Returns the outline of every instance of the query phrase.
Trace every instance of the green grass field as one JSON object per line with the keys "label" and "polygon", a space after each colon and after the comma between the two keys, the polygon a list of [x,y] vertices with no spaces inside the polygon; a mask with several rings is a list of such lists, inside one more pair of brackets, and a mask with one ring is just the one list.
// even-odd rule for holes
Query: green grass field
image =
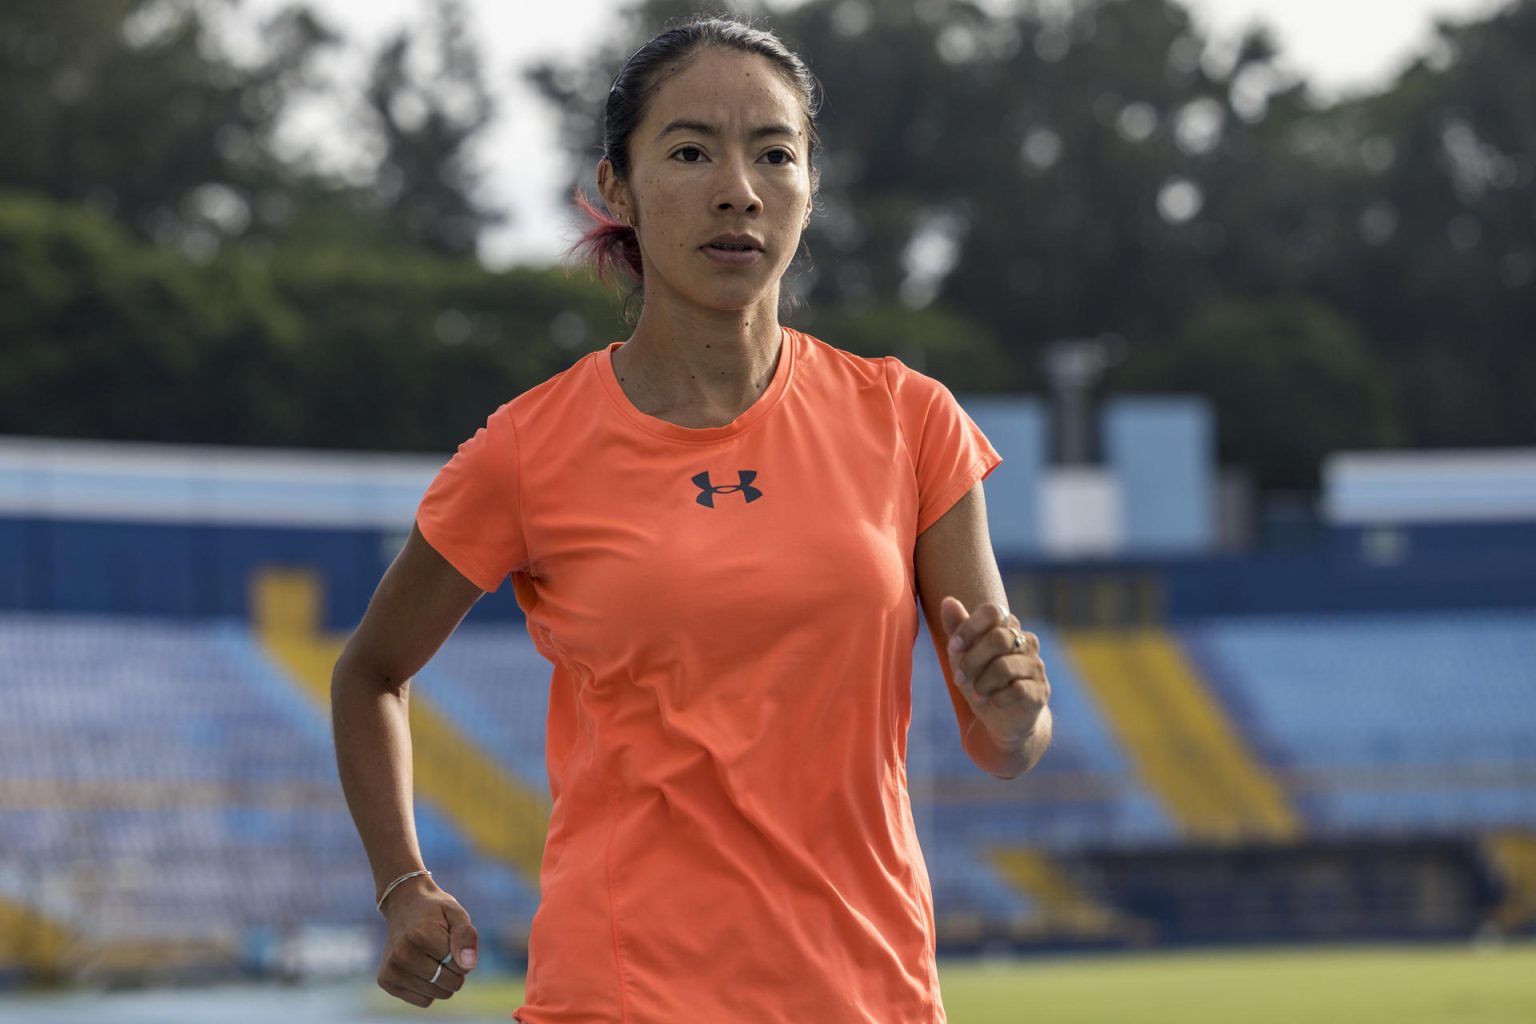
{"label": "green grass field", "polygon": [[[941,983],[949,1024],[1322,1024],[1530,1024],[1536,1020],[1536,942],[1498,945],[1443,945],[1419,947],[1317,947],[1189,953],[1181,952],[1038,958],[1009,962],[941,961]],[[411,1016],[510,1016],[523,997],[521,980],[477,977],[451,1000],[423,1012],[379,993],[369,1009],[385,1010],[392,1004]]]}

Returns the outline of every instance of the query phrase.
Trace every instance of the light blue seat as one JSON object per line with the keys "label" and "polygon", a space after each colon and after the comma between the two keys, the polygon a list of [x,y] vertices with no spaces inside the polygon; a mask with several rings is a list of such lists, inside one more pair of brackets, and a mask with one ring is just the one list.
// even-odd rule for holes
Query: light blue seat
{"label": "light blue seat", "polygon": [[[232,928],[285,927],[298,922],[375,923],[374,881],[341,792],[326,714],[273,664],[245,623],[0,612],[0,652],[7,711],[0,725],[0,773],[58,794],[52,807],[0,807],[0,835],[6,836],[0,895],[36,908],[103,941],[222,935]],[[419,800],[417,810],[423,854],[454,891],[489,920],[514,929],[525,926],[537,903],[536,887],[468,848],[455,829]]]}
{"label": "light blue seat", "polygon": [[1370,831],[1462,831],[1517,825],[1536,828],[1536,611],[1491,610],[1319,615],[1286,615],[1215,619],[1181,629],[1182,637],[1209,672],[1257,749],[1270,758],[1315,832],[1335,833]]}

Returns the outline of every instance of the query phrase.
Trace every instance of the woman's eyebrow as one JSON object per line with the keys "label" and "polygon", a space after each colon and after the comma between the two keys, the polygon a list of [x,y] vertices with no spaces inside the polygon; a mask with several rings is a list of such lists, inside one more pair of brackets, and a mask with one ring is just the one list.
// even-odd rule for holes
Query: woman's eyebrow
{"label": "woman's eyebrow", "polygon": [[[689,131],[710,136],[717,136],[721,133],[716,127],[705,122],[683,119],[676,119],[667,124],[656,137],[660,139],[675,131]],[[748,135],[754,139],[767,136],[782,135],[796,137],[800,134],[798,130],[781,122],[754,127]]]}

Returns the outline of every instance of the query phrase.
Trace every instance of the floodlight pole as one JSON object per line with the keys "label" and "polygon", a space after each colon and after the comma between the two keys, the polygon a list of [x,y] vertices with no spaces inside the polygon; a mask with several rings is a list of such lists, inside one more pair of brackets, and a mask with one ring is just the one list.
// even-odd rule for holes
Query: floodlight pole
{"label": "floodlight pole", "polygon": [[1122,341],[1113,334],[1093,338],[1069,338],[1053,340],[1046,347],[1040,362],[1052,388],[1055,425],[1053,445],[1056,464],[1070,466],[1089,465],[1095,460],[1093,423],[1092,390],[1106,369],[1120,360]]}

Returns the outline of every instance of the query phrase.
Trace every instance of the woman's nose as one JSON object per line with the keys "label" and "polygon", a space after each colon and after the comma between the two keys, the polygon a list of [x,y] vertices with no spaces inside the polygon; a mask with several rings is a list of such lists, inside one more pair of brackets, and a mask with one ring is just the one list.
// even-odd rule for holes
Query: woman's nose
{"label": "woman's nose", "polygon": [[754,189],[746,163],[740,157],[724,161],[721,165],[721,180],[718,187],[716,206],[718,211],[737,210],[749,213],[756,213],[761,211],[761,200]]}

